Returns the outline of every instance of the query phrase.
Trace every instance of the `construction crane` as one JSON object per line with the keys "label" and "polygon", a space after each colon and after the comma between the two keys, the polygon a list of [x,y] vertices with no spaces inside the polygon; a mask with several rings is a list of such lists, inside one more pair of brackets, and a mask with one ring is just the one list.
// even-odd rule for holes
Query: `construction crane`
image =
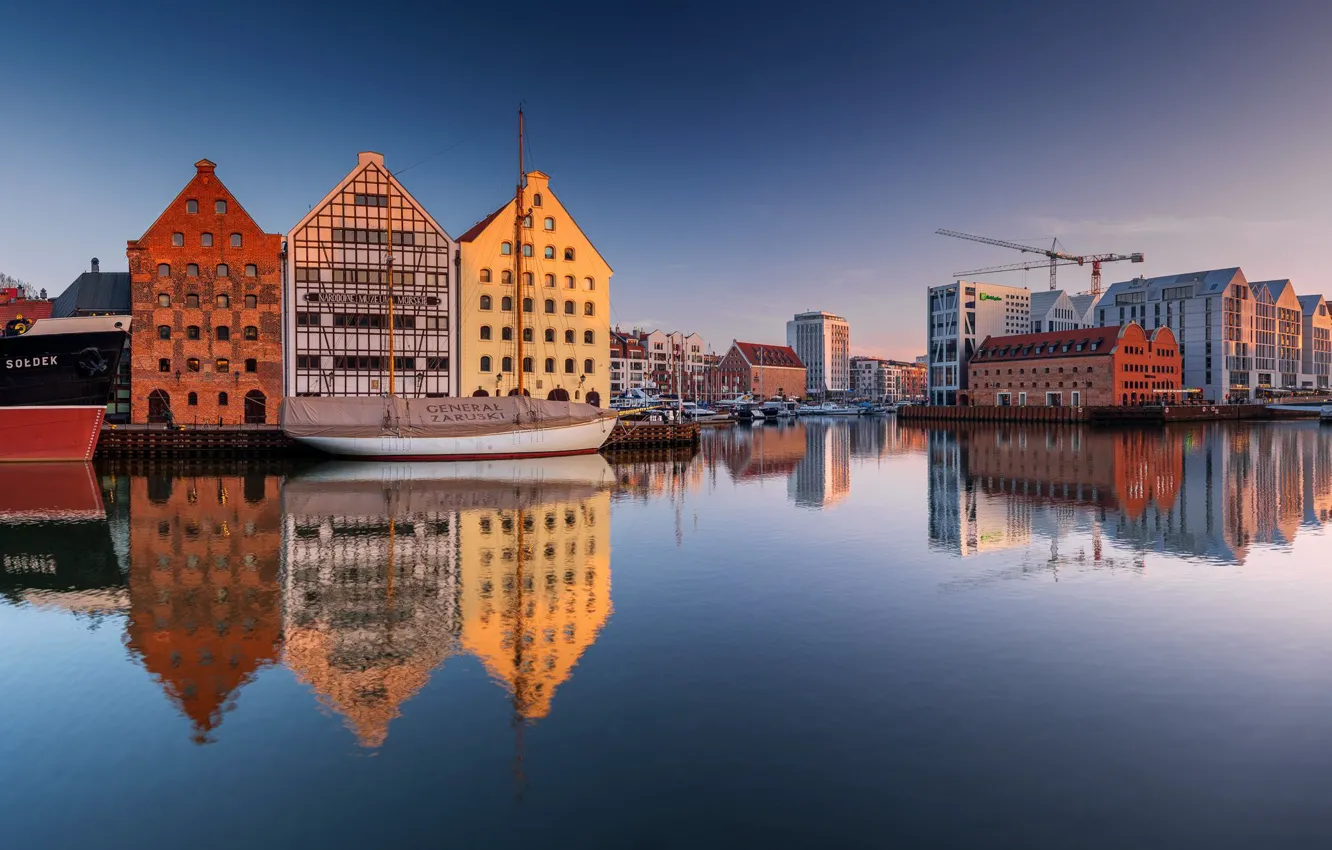
{"label": "construction crane", "polygon": [[1128,260],[1133,263],[1143,263],[1144,257],[1143,253],[1121,254],[1110,253],[1086,255],[1074,255],[1057,250],[1058,242],[1054,241],[1050,249],[1040,248],[1013,242],[968,234],[939,228],[937,234],[1011,249],[1039,255],[1045,259],[1002,265],[956,273],[956,277],[962,278],[971,276],[1046,267],[1049,271],[1049,289],[1056,289],[1056,270],[1058,266],[1073,265],[1081,266],[1089,262],[1092,266],[1091,294],[1099,295],[1101,291],[1102,276],[1101,267],[1103,263]]}

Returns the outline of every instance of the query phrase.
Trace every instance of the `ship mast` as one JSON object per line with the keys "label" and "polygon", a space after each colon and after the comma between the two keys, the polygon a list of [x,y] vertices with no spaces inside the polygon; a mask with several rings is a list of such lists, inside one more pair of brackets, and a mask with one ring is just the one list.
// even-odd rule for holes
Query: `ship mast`
{"label": "ship mast", "polygon": [[525,395],[524,354],[524,319],[525,293],[522,274],[522,259],[523,253],[522,228],[524,217],[524,171],[523,148],[524,118],[521,107],[518,112],[518,175],[515,197],[514,246],[514,279],[517,296],[515,305],[517,336],[517,357],[515,366],[517,373],[516,393],[520,396]]}
{"label": "ship mast", "polygon": [[385,173],[386,182],[387,238],[386,250],[388,317],[388,377],[389,381],[388,394],[391,397],[395,395],[395,344],[394,333],[393,256],[393,235],[391,197],[392,182],[391,175]]}

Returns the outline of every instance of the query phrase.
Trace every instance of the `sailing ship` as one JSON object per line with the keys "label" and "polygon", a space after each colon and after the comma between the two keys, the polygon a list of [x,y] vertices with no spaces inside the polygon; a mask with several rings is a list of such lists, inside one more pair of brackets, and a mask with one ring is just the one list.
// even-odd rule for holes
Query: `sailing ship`
{"label": "sailing ship", "polygon": [[[293,439],[327,453],[343,456],[430,460],[467,460],[561,456],[596,453],[609,436],[617,417],[586,403],[532,399],[526,388],[524,369],[517,370],[517,386],[508,397],[411,399],[397,396],[395,380],[392,205],[386,205],[388,237],[385,242],[387,294],[388,393],[381,397],[285,397],[281,417],[282,430]],[[525,204],[525,176],[523,156],[524,120],[521,109],[518,114],[518,179],[515,192],[514,221],[515,245],[522,245],[522,221],[532,212]],[[524,363],[524,310],[515,311],[518,364]],[[514,285],[525,289],[522,250],[513,250]]]}
{"label": "sailing ship", "polygon": [[107,403],[118,368],[131,319],[123,316],[40,319],[29,327],[23,325],[0,337],[0,461],[87,461],[92,458],[105,416]]}

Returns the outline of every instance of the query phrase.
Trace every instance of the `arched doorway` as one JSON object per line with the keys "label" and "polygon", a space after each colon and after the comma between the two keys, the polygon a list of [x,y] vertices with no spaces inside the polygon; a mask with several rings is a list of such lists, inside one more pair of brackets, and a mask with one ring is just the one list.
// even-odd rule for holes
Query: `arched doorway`
{"label": "arched doorway", "polygon": [[260,390],[252,390],[246,393],[244,400],[244,424],[264,424],[266,420],[266,397]]}
{"label": "arched doorway", "polygon": [[478,387],[478,389],[472,393],[472,397],[488,397],[489,393],[485,389]]}
{"label": "arched doorway", "polygon": [[170,414],[170,395],[161,389],[151,391],[148,397],[148,423],[166,423]]}
{"label": "arched doorway", "polygon": [[600,407],[600,396],[596,389],[588,392],[586,399],[587,403],[595,407]]}
{"label": "arched doorway", "polygon": [[[514,388],[509,391],[507,395],[512,396],[518,395],[519,393],[518,389]],[[522,392],[523,395],[530,397],[530,392],[524,388]]]}
{"label": "arched doorway", "polygon": [[568,391],[562,388],[557,387],[549,392],[547,398],[548,400],[561,401],[569,401],[569,396]]}

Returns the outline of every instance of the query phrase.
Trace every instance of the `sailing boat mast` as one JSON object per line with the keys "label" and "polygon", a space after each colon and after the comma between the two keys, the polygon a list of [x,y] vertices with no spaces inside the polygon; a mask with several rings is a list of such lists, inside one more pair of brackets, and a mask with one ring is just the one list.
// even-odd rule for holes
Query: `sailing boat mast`
{"label": "sailing boat mast", "polygon": [[523,244],[522,237],[522,227],[524,219],[524,183],[525,179],[523,153],[524,116],[520,106],[518,113],[518,175],[515,196],[514,249],[514,280],[517,297],[515,305],[517,336],[517,357],[516,361],[517,381],[517,393],[520,397],[525,394],[524,357],[525,353],[524,340],[524,316],[523,311],[526,294],[523,284],[522,269]]}
{"label": "sailing boat mast", "polygon": [[391,197],[392,182],[391,175],[385,174],[386,184],[387,238],[386,248],[388,319],[388,393],[389,397],[395,396],[395,358],[393,272],[393,235]]}

